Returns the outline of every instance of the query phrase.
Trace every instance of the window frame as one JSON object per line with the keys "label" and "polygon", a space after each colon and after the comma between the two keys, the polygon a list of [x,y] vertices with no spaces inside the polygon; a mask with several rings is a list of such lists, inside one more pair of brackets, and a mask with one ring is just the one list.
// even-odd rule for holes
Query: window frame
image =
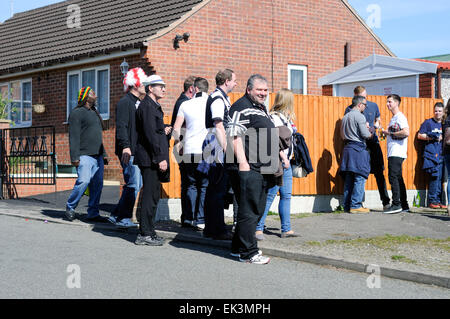
{"label": "window frame", "polygon": [[69,80],[70,76],[74,75],[78,75],[78,86],[77,95],[82,86],[82,76],[83,72],[91,71],[95,71],[95,92],[98,97],[98,87],[99,79],[98,75],[99,71],[108,71],[107,84],[108,84],[106,102],[107,100],[107,113],[100,113],[103,120],[110,120],[110,107],[111,109],[110,100],[110,87],[111,79],[110,64],[104,65],[92,67],[87,67],[80,69],[69,71],[67,71],[66,80],[66,120],[68,121],[69,116],[72,109],[70,109],[70,104],[69,97],[70,99],[69,90],[69,84],[70,84]]}
{"label": "window frame", "polygon": [[[307,83],[308,77],[308,67],[307,65],[293,64],[288,64],[288,87],[291,91],[292,89],[291,76],[291,71],[293,70],[302,71],[303,73],[303,95],[307,95],[308,93],[308,81]],[[301,94],[299,93],[294,93],[297,94]]]}
{"label": "window frame", "polygon": [[[0,82],[0,87],[3,86],[7,86],[8,88],[8,97],[6,98],[11,99],[11,103],[15,103],[19,102],[20,104],[20,118],[22,119],[24,105],[23,94],[23,84],[26,83],[30,83],[30,100],[25,101],[31,103],[31,118],[29,121],[21,121],[20,123],[16,123],[10,125],[10,126],[15,128],[26,127],[30,127],[32,126],[33,112],[32,110],[33,106],[33,83],[32,78],[23,78],[25,79],[21,79],[4,82]],[[15,82],[20,82],[20,100],[13,100],[11,95],[11,91],[12,83]],[[9,111],[8,115],[8,119],[11,120],[11,111]]]}

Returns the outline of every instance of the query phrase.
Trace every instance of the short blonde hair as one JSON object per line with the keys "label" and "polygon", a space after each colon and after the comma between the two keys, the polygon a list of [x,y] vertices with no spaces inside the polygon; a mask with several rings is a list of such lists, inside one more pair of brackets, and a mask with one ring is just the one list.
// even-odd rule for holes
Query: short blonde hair
{"label": "short blonde hair", "polygon": [[277,92],[274,103],[271,109],[270,108],[270,112],[277,112],[282,114],[289,120],[295,120],[294,105],[294,95],[291,90],[283,88],[278,92]]}

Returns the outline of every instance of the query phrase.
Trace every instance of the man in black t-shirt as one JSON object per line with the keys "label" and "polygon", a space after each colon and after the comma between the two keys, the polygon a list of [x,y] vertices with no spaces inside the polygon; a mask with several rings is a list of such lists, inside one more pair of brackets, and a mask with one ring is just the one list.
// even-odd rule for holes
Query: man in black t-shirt
{"label": "man in black t-shirt", "polygon": [[[272,186],[273,175],[277,170],[279,162],[278,153],[278,133],[268,113],[264,104],[268,94],[268,81],[262,76],[257,74],[251,76],[247,83],[246,94],[232,105],[230,109],[230,121],[227,128],[227,135],[233,146],[233,150],[236,160],[230,168],[238,171],[237,178],[232,178],[233,190],[237,195],[238,209],[236,229],[232,241],[232,256],[239,257],[241,262],[260,264],[267,264],[271,259],[263,255],[258,249],[255,233],[258,221],[264,212],[268,189]],[[227,153],[226,162],[230,163],[230,157]]]}

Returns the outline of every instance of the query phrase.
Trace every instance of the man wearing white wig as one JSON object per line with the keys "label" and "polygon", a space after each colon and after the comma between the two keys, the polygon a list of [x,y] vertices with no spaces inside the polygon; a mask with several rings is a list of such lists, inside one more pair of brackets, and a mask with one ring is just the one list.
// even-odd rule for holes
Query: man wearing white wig
{"label": "man wearing white wig", "polygon": [[123,175],[125,183],[121,197],[114,211],[109,218],[111,222],[122,228],[138,227],[131,220],[132,215],[135,202],[142,185],[142,178],[140,170],[138,166],[134,164],[134,157],[137,139],[137,134],[135,120],[135,113],[141,101],[145,96],[145,87],[143,82],[147,77],[144,71],[140,68],[132,68],[126,75],[124,81],[124,88],[126,93],[117,104],[116,111],[116,135],[115,153],[119,158],[123,171]]}

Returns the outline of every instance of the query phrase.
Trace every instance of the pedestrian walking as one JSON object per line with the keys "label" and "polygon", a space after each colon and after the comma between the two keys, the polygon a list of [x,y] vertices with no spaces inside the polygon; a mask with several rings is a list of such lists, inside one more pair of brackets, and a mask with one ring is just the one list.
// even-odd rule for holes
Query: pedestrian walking
{"label": "pedestrian walking", "polygon": [[115,134],[116,140],[115,149],[115,153],[118,157],[123,171],[123,177],[125,184],[123,187],[121,196],[115,209],[109,218],[110,222],[120,227],[129,228],[138,226],[131,220],[135,203],[142,185],[142,178],[140,170],[138,166],[134,164],[137,138],[135,113],[141,101],[146,95],[143,82],[147,77],[144,71],[140,68],[135,68],[128,71],[124,80],[124,85],[126,93],[119,101],[116,108],[116,130]]}
{"label": "pedestrian walking", "polygon": [[161,182],[169,182],[169,148],[167,136],[170,132],[170,128],[167,129],[163,121],[164,114],[159,101],[165,97],[166,90],[164,81],[157,75],[152,75],[144,81],[147,94],[140,104],[136,112],[136,125],[138,136],[136,147],[135,164],[139,166],[143,179],[141,211],[138,218],[139,224],[139,233],[135,242],[136,245],[143,245],[160,246],[164,244],[164,239],[158,236],[155,231],[155,220],[157,209],[161,194]]}
{"label": "pedestrian walking", "polygon": [[264,240],[264,234],[265,220],[268,214],[270,208],[278,192],[280,193],[280,199],[278,209],[281,222],[281,238],[294,237],[298,237],[291,228],[290,218],[291,208],[291,200],[293,180],[292,169],[290,162],[294,155],[293,135],[296,131],[293,121],[295,119],[294,106],[294,96],[291,90],[285,89],[281,89],[277,94],[273,105],[270,111],[273,120],[276,127],[287,127],[291,135],[291,142],[290,147],[280,152],[283,167],[282,186],[276,185],[268,190],[266,205],[264,213],[257,226],[255,235],[257,240]]}
{"label": "pedestrian walking", "polygon": [[76,217],[75,210],[78,205],[81,198],[89,185],[89,197],[87,215],[87,221],[102,222],[108,221],[99,214],[99,203],[103,186],[103,178],[104,164],[107,164],[107,157],[102,140],[103,121],[96,107],[97,96],[91,87],[84,87],[79,91],[78,98],[78,105],[71,112],[69,116],[69,140],[70,154],[72,165],[76,167],[78,177],[66,204],[66,210],[65,215],[68,220],[73,221]]}
{"label": "pedestrian walking", "polygon": [[407,148],[409,132],[409,125],[406,116],[400,111],[401,97],[395,94],[392,94],[387,97],[387,108],[393,115],[390,121],[387,129],[383,129],[383,134],[387,135],[388,167],[388,174],[392,192],[392,203],[390,207],[384,210],[384,213],[390,214],[409,211],[409,206],[407,200],[407,196],[406,189],[402,175],[402,165],[407,156]]}

